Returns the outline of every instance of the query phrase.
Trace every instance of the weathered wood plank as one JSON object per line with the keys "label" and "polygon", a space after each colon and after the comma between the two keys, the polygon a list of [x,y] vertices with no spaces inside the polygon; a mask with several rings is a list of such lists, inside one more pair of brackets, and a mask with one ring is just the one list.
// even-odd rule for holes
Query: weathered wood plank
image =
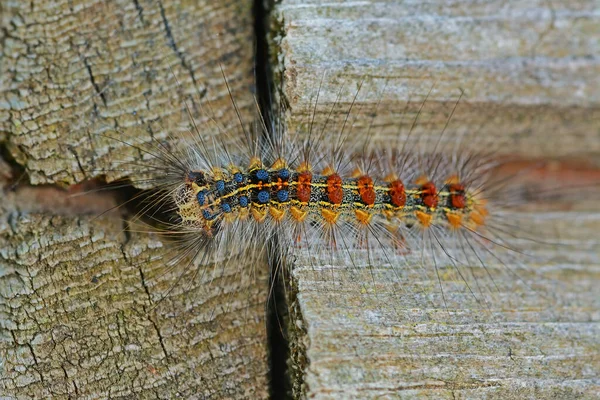
{"label": "weathered wood plank", "polygon": [[600,18],[596,1],[584,0],[567,3],[549,0],[526,2],[500,0],[488,2],[459,1],[455,2],[437,1],[424,3],[387,1],[333,2],[287,0],[278,3],[273,12],[272,47],[279,64],[274,70],[284,78],[286,96],[293,110],[287,126],[293,131],[302,122],[309,120],[316,94],[320,90],[316,122],[323,122],[342,85],[346,85],[340,98],[346,104],[350,102],[360,82],[364,81],[359,107],[367,115],[381,99],[373,131],[379,132],[378,140],[387,143],[398,134],[398,122],[408,100],[414,104],[407,111],[413,116],[426,97],[428,101],[416,130],[421,136],[438,136],[446,121],[448,102],[453,103],[462,87],[466,93],[451,123],[452,132],[465,132],[469,136],[511,137],[502,151],[529,156],[559,157],[576,155],[597,162],[600,151],[599,95],[600,91]]}
{"label": "weathered wood plank", "polygon": [[[371,132],[377,145],[391,145],[406,136],[423,101],[427,99],[412,135],[437,142],[462,88],[465,92],[444,136],[444,141],[462,137],[473,148],[490,146],[502,152],[527,158],[577,158],[597,164],[600,151],[600,79],[600,22],[597,2],[516,1],[400,2],[390,1],[334,2],[284,0],[276,4],[272,13],[271,40],[276,78],[283,82],[285,99],[289,105],[286,124],[290,132],[306,132],[313,119],[313,106],[319,93],[314,123],[321,130],[327,120],[328,131],[339,132],[358,87],[363,83],[346,129],[351,126],[353,138]],[[300,253],[292,266],[292,280],[288,298],[292,311],[289,331],[291,347],[290,370],[295,396],[313,398],[557,398],[595,398],[600,388],[600,305],[597,294],[600,253],[598,208],[587,211],[529,212],[517,215],[536,221],[535,233],[543,241],[566,244],[557,246],[526,241],[518,247],[535,256],[524,260],[518,275],[524,282],[533,282],[535,291],[502,268],[491,268],[497,290],[486,275],[480,276],[491,305],[478,304],[454,269],[444,265],[441,276],[447,309],[431,264],[418,272],[403,265],[390,265],[380,253],[374,253],[370,267],[358,268],[342,261],[324,266],[311,256]]]}
{"label": "weathered wood plank", "polygon": [[[479,267],[470,267],[480,274],[480,284],[485,287],[483,296],[478,292],[473,279],[469,277],[469,283],[479,299],[488,296],[489,306],[477,303],[451,265],[440,260],[446,310],[432,264],[428,274],[401,264],[390,266],[381,255],[374,257],[373,266],[360,268],[340,262],[330,266],[316,266],[311,258],[300,258],[294,263],[292,297],[294,308],[291,331],[296,395],[318,398],[361,398],[400,397],[461,398],[465,397],[510,398],[594,398],[600,387],[600,358],[598,341],[600,326],[600,305],[597,289],[600,278],[600,244],[598,240],[599,219],[598,213],[537,214],[544,232],[560,232],[560,238],[567,246],[530,246],[525,249],[532,257],[526,267],[517,269],[519,279],[499,266],[488,266],[497,289]],[[468,276],[469,268],[461,266],[463,275]],[[532,217],[524,213],[523,219]]]}
{"label": "weathered wood plank", "polygon": [[[118,216],[93,217],[116,201],[99,193],[75,199],[55,188],[20,185],[14,193],[4,182],[7,172],[3,170],[0,219],[0,396],[11,398],[236,398],[265,398],[268,394],[266,336],[264,307],[267,290],[267,264],[248,265],[249,261],[205,267],[206,275],[183,260],[171,271],[167,263],[173,256],[173,245],[154,235],[123,231],[126,223]],[[24,167],[32,184],[70,184],[106,175],[109,180],[133,175],[135,167],[121,167],[120,162],[140,160],[144,153],[106,136],[141,145],[155,139],[169,140],[188,130],[191,124],[182,102],[187,99],[199,126],[207,137],[219,131],[204,124],[211,116],[227,129],[239,129],[221,73],[222,65],[244,119],[249,123],[253,117],[253,33],[251,1],[200,2],[150,1],[56,1],[34,2],[0,2],[0,138],[16,162]],[[208,115],[200,108],[211,104]]]}

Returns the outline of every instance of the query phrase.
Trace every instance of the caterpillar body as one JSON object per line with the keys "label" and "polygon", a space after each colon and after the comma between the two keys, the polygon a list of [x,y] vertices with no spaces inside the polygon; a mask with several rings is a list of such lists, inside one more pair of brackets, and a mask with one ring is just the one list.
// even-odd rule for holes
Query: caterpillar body
{"label": "caterpillar body", "polygon": [[247,167],[230,166],[212,171],[192,170],[187,171],[184,182],[175,195],[175,202],[182,225],[197,229],[199,234],[209,237],[218,236],[221,230],[238,222],[251,220],[255,223],[264,223],[268,217],[277,225],[289,222],[296,225],[292,230],[300,242],[307,229],[298,225],[321,226],[326,233],[340,224],[350,225],[358,232],[378,224],[388,227],[390,232],[397,230],[400,224],[407,226],[419,225],[423,228],[438,226],[444,229],[457,229],[465,227],[474,231],[485,224],[485,218],[488,213],[483,199],[470,189],[455,175],[438,184],[423,176],[407,184],[392,172],[383,178],[374,178],[357,168],[350,176],[342,176],[330,167],[326,167],[320,174],[314,173],[311,165],[305,162],[294,168],[289,165],[286,160],[278,159],[269,166],[257,158],[253,158]]}
{"label": "caterpillar body", "polygon": [[[510,240],[511,236],[535,238],[535,232],[521,227],[506,207],[524,203],[515,194],[511,179],[495,176],[494,172],[505,163],[493,152],[502,139],[483,136],[485,151],[477,150],[458,135],[452,138],[448,126],[461,97],[452,107],[443,130],[431,142],[412,132],[421,122],[421,112],[402,114],[399,131],[405,129],[403,123],[408,120],[407,135],[383,146],[376,145],[376,134],[370,131],[357,134],[354,125],[364,123],[351,118],[361,85],[345,103],[339,95],[326,115],[341,114],[342,122],[335,126],[329,118],[319,130],[313,123],[319,100],[318,90],[310,112],[313,122],[291,133],[284,125],[285,110],[256,110],[271,117],[272,121],[263,121],[259,115],[253,127],[248,129],[231,95],[231,109],[236,111],[240,132],[233,132],[230,126],[217,127],[219,135],[205,132],[216,118],[205,113],[207,123],[197,126],[191,111],[187,110],[191,139],[172,133],[168,126],[167,141],[162,139],[165,130],[154,135],[151,144],[140,145],[111,133],[105,135],[136,151],[132,161],[109,160],[109,165],[118,165],[118,171],[104,170],[100,175],[126,177],[137,187],[154,188],[138,214],[160,222],[142,231],[157,231],[176,240],[167,256],[168,271],[177,268],[183,258],[191,256],[193,262],[185,263],[184,270],[193,267],[205,273],[201,265],[214,264],[233,256],[261,258],[266,254],[272,258],[271,267],[285,274],[295,251],[305,251],[323,264],[372,265],[374,249],[382,250],[383,262],[396,271],[414,264],[409,258],[416,256],[419,270],[427,274],[447,262],[466,283],[468,278],[459,267],[478,264],[488,276],[490,265],[499,263],[509,271],[517,268],[511,261],[520,251]],[[144,23],[137,11],[134,20]],[[363,76],[363,82],[378,80]],[[203,99],[193,104],[202,107]]]}
{"label": "caterpillar body", "polygon": [[[321,264],[348,263],[358,269],[372,265],[375,249],[383,253],[383,261],[395,271],[414,267],[413,256],[420,256],[417,268],[425,273],[435,272],[443,296],[443,289],[438,269],[447,262],[457,271],[470,293],[480,301],[461,268],[476,263],[491,277],[488,269],[490,262],[499,263],[518,279],[517,270],[498,256],[498,250],[519,251],[506,239],[517,229],[518,221],[510,221],[510,215],[503,212],[516,196],[504,177],[494,177],[494,171],[504,164],[494,154],[471,150],[466,145],[456,152],[457,143],[441,146],[444,130],[433,144],[412,136],[388,148],[381,149],[372,144],[376,135],[351,136],[353,122],[348,122],[359,88],[349,106],[342,112],[344,121],[339,129],[322,129],[317,135],[315,126],[309,126],[308,132],[284,132],[281,121],[259,122],[250,130],[245,129],[245,121],[239,120],[246,143],[234,145],[223,131],[219,141],[208,142],[192,121],[192,139],[182,138],[180,148],[175,150],[158,143],[144,151],[153,156],[148,167],[157,174],[151,209],[169,210],[169,220],[160,230],[177,238],[186,255],[192,254],[195,266],[215,263],[235,256],[260,258],[268,253],[273,271],[286,276],[293,256],[303,250]],[[418,112],[411,123],[412,128],[420,122]],[[463,94],[448,116],[449,121]],[[177,254],[173,259],[179,261],[183,255]]]}

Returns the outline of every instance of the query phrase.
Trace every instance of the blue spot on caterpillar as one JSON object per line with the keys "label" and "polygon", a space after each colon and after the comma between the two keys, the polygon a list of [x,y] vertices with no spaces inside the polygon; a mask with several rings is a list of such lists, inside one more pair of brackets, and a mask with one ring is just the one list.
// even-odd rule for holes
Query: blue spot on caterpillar
{"label": "blue spot on caterpillar", "polygon": [[266,204],[270,199],[270,195],[268,191],[263,191],[260,191],[257,196],[258,202],[262,204]]}
{"label": "blue spot on caterpillar", "polygon": [[198,203],[201,206],[203,206],[205,202],[206,196],[204,191],[199,191],[196,196]]}
{"label": "blue spot on caterpillar", "polygon": [[285,202],[289,200],[289,191],[284,189],[277,191],[277,199],[281,202]]}
{"label": "blue spot on caterpillar", "polygon": [[288,169],[283,169],[279,171],[279,177],[283,179],[288,179],[290,177],[290,173]]}
{"label": "blue spot on caterpillar", "polygon": [[243,175],[241,173],[237,172],[234,175],[234,182],[239,184],[243,182]]}
{"label": "blue spot on caterpillar", "polygon": [[261,169],[256,172],[256,176],[258,180],[263,181],[267,180],[269,176],[267,172],[263,169]]}

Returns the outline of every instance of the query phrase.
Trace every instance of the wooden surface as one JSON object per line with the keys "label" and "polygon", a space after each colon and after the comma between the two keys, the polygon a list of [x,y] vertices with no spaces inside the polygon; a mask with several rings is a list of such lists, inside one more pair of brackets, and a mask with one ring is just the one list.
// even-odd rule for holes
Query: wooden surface
{"label": "wooden surface", "polygon": [[[472,148],[488,148],[525,158],[574,159],[597,166],[600,153],[600,24],[597,1],[402,2],[398,1],[333,2],[285,0],[276,4],[272,14],[270,38],[277,80],[283,84],[289,133],[302,135],[308,132],[318,92],[314,125],[338,133],[357,90],[362,85],[349,119],[353,137],[359,137],[369,131],[377,145],[389,145],[407,136],[419,109],[423,107],[412,134],[436,143],[463,88],[465,92],[443,138],[451,143],[459,137]],[[518,275],[525,281],[534,281],[535,291],[523,286],[514,275],[493,271],[494,280],[499,287],[489,289],[490,306],[478,304],[455,272],[443,279],[448,310],[444,306],[432,265],[424,266],[430,275],[415,275],[401,265],[389,266],[382,257],[362,269],[340,261],[329,266],[301,253],[291,267],[293,271],[288,300],[292,313],[288,332],[291,350],[290,371],[295,396],[310,398],[555,398],[596,398],[600,388],[600,305],[598,297],[600,251],[598,203],[587,211],[531,211],[513,216],[536,221],[535,235],[549,243],[562,242],[563,246],[542,245],[529,240],[519,245],[536,256],[524,260]],[[431,295],[423,299],[405,294],[424,290]]]}
{"label": "wooden surface", "polygon": [[[155,304],[181,274],[182,267],[163,276],[170,245],[154,235],[125,233],[119,216],[92,217],[116,200],[98,195],[78,202],[56,188],[103,175],[109,180],[135,175],[136,167],[122,168],[119,161],[142,158],[138,151],[105,136],[115,136],[138,145],[187,131],[191,127],[182,102],[186,98],[206,136],[218,132],[204,123],[213,116],[225,127],[239,130],[220,71],[221,64],[246,122],[252,119],[252,24],[250,2],[86,1],[0,2],[0,136],[7,160],[1,163],[2,193],[0,215],[0,395],[8,397],[144,398],[163,397],[263,398],[267,396],[267,345],[264,317],[266,266],[244,266],[254,274],[240,274],[237,266],[226,266],[219,281],[195,279],[191,268],[167,300]],[[333,118],[342,118],[361,81],[363,86],[356,109],[356,132],[364,132],[376,110],[375,139],[384,143],[405,135],[425,98],[416,133],[437,139],[462,88],[466,93],[452,119],[451,132],[480,137],[474,144],[503,143],[502,151],[532,157],[573,157],[597,163],[599,153],[600,26],[596,1],[474,2],[278,2],[272,14],[271,49],[276,77],[284,80],[290,131],[305,131],[318,90],[317,123],[323,124],[333,102],[341,103]],[[441,305],[437,283],[402,271],[401,279],[382,263],[376,270],[317,265],[309,258],[296,260],[288,299],[292,312],[290,373],[296,396],[327,398],[412,397],[594,397],[600,386],[598,271],[598,213],[559,212],[540,216],[545,237],[567,241],[568,249],[530,244],[538,257],[521,273],[525,278],[543,276],[534,293],[503,276],[491,307],[482,310],[461,286],[447,292],[450,312]],[[434,296],[432,304],[402,296],[407,286],[421,284]],[[12,167],[24,167],[28,176],[14,192],[6,181]],[[198,99],[213,107],[207,116]],[[376,278],[371,286],[359,283]]]}
{"label": "wooden surface", "polygon": [[[381,102],[373,131],[384,144],[398,136],[398,125],[403,112],[413,116],[427,98],[416,132],[423,136],[438,136],[447,120],[448,112],[462,89],[466,92],[451,122],[452,132],[478,138],[486,136],[507,138],[503,151],[528,156],[558,157],[575,155],[598,163],[600,152],[600,55],[600,20],[597,1],[509,1],[503,0],[482,2],[460,1],[407,2],[399,1],[330,2],[285,0],[277,4],[273,13],[271,37],[273,57],[278,63],[274,73],[283,78],[285,94],[293,112],[287,126],[292,132],[311,119],[312,106],[319,91],[318,124],[328,115],[330,106],[339,97],[347,108],[361,82],[363,86],[356,111],[368,114]],[[413,105],[406,109],[407,100]]]}
{"label": "wooden surface", "polygon": [[[188,100],[199,125],[203,128],[212,113],[201,109],[198,100],[210,105],[224,129],[239,129],[220,70],[222,65],[239,107],[247,113],[253,101],[250,90],[253,84],[253,33],[250,1],[203,2],[139,1],[89,1],[73,3],[65,1],[32,2],[30,6],[17,2],[5,2],[2,6],[4,26],[0,102],[0,132],[12,157],[27,170],[32,184],[71,184],[119,167],[118,161],[139,157],[138,152],[130,147],[102,136],[115,136],[140,146],[149,142],[151,137],[160,139],[187,131],[191,127],[182,100]],[[113,171],[108,173],[110,179],[128,175],[131,171]]]}
{"label": "wooden surface", "polygon": [[[139,146],[155,138],[168,141],[191,128],[182,100],[187,99],[205,136],[218,132],[204,123],[211,116],[225,127],[239,129],[220,70],[224,69],[246,123],[252,122],[253,48],[251,2],[99,1],[70,1],[0,2],[0,140],[4,143],[0,215],[0,397],[7,398],[220,398],[265,398],[268,392],[265,311],[267,265],[242,263],[203,267],[214,273],[200,274],[184,260],[171,272],[166,264],[173,256],[173,246],[157,236],[126,231],[122,213],[95,217],[118,200],[100,191],[84,197],[70,197],[58,187],[97,177],[135,177],[136,166],[124,168],[120,162],[140,160],[144,153],[108,137],[114,137]],[[20,178],[19,166],[27,173],[14,191],[9,184]],[[200,104],[212,106],[211,113],[203,113]],[[164,301],[159,301],[173,285],[174,289]]]}
{"label": "wooden surface", "polygon": [[[528,243],[524,250],[531,255],[523,266],[516,268],[518,278],[501,266],[489,264],[490,277],[476,265],[459,267],[480,302],[476,301],[453,266],[441,259],[440,263],[445,305],[432,264],[427,272],[398,263],[390,265],[382,255],[375,256],[371,267],[366,264],[357,266],[339,261],[331,265],[319,265],[307,257],[300,257],[294,263],[292,300],[293,314],[290,326],[294,388],[297,397],[326,398],[454,398],[595,398],[600,388],[598,376],[600,369],[600,304],[597,289],[600,278],[600,243],[598,239],[599,213],[562,213],[537,214],[539,231],[561,233],[543,238],[549,242],[560,240],[569,245],[553,246]],[[471,270],[479,274],[479,284],[485,288],[482,296],[470,274]],[[489,304],[481,302],[485,295]]]}

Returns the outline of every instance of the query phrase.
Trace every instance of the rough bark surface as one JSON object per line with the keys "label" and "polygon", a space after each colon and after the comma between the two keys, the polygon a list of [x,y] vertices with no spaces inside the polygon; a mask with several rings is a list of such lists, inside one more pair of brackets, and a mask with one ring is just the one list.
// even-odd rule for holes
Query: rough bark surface
{"label": "rough bark surface", "polygon": [[[598,165],[600,150],[600,79],[600,22],[597,2],[584,0],[572,2],[464,1],[403,2],[391,1],[333,2],[285,0],[276,4],[272,13],[271,38],[276,77],[283,83],[283,98],[288,104],[287,127],[290,132],[308,132],[313,125],[313,135],[340,130],[353,101],[353,108],[345,129],[357,138],[369,131],[377,144],[390,146],[409,134],[435,143],[445,128],[443,146],[460,138],[472,148],[481,148],[529,158],[575,158]],[[522,241],[519,248],[532,255],[518,271],[519,278],[502,268],[491,268],[496,288],[484,274],[481,278],[489,290],[490,306],[479,305],[451,266],[444,265],[441,272],[447,310],[431,265],[429,278],[403,267],[390,268],[383,255],[373,254],[372,268],[359,268],[340,262],[333,265],[319,265],[308,255],[300,255],[294,263],[289,300],[292,313],[289,329],[291,348],[290,370],[295,396],[311,398],[484,398],[595,398],[600,388],[600,305],[597,294],[600,254],[598,207],[588,211],[526,212],[521,219],[535,221],[536,238],[543,242]],[[465,91],[448,127],[444,128],[460,95],[459,87]],[[422,292],[430,295],[420,298],[405,294]],[[533,290],[522,282],[533,282]]]}
{"label": "rough bark surface", "polygon": [[[240,108],[247,114],[253,100],[250,91],[253,80],[253,26],[250,1],[240,1],[184,3],[149,0],[145,1],[83,1],[75,3],[66,1],[23,2],[5,2],[2,6],[3,20],[0,107],[0,129],[11,155],[27,170],[31,184],[54,183],[73,184],[106,172],[111,180],[131,173],[120,170],[118,162],[140,156],[132,147],[109,138],[116,136],[121,140],[140,145],[188,130],[191,124],[182,101],[188,101],[201,128],[213,113],[225,129],[238,129],[221,71],[222,67]],[[200,103],[210,103],[212,110],[200,110]]]}
{"label": "rough bark surface", "polygon": [[[119,215],[94,217],[115,203],[115,198],[99,193],[74,198],[53,186],[27,186],[25,177],[15,191],[6,181],[12,173],[13,182],[18,177],[3,161],[0,215],[0,396],[8,398],[243,398],[265,398],[268,392],[265,318],[266,264],[230,263],[198,269],[183,259],[172,269],[167,265],[175,248],[161,237],[127,231]],[[142,160],[144,153],[122,142],[142,145],[155,139],[168,141],[190,129],[191,124],[183,104],[186,99],[204,136],[218,133],[205,122],[213,117],[224,129],[240,129],[221,72],[222,67],[245,122],[253,119],[253,27],[250,1],[199,2],[153,1],[79,1],[0,2],[0,138],[13,164],[24,167],[31,184],[67,185],[102,176],[109,180],[133,175],[138,167],[131,164],[125,169],[121,162]]]}

